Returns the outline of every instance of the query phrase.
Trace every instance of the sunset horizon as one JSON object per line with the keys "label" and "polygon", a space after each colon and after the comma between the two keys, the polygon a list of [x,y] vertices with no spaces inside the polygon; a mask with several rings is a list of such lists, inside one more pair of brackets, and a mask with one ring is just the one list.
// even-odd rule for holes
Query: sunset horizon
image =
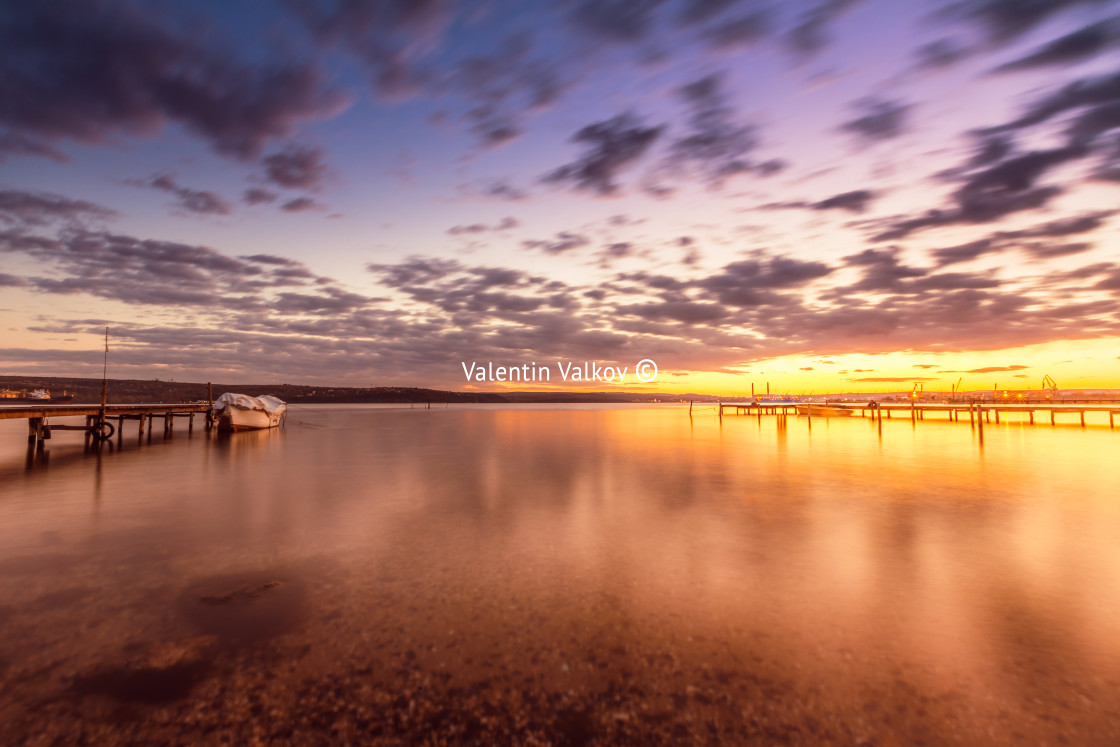
{"label": "sunset horizon", "polygon": [[[201,5],[148,8],[127,3],[35,4],[2,13],[5,86],[0,107],[1,372],[69,376],[100,373],[102,331],[111,327],[111,371],[122,378],[277,380],[341,386],[476,387],[459,369],[462,361],[513,365],[587,360],[622,367],[653,359],[663,391],[727,391],[769,379],[800,391],[845,390],[880,383],[1036,388],[1047,375],[1066,388],[1120,388],[1120,246],[1116,19],[1108,3],[1052,3],[1025,12],[998,2],[754,4],[694,0],[674,3],[483,4],[470,10],[450,3],[339,5],[299,2],[274,7]],[[120,64],[98,62],[110,47]]]}

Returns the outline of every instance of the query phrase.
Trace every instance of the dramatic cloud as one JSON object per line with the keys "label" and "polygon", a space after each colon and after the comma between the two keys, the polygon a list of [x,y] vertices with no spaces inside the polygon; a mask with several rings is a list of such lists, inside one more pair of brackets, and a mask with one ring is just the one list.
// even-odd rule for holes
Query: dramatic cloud
{"label": "dramatic cloud", "polygon": [[220,197],[212,192],[203,190],[195,190],[179,185],[171,175],[159,175],[145,182],[136,181],[131,182],[138,185],[145,186],[172,194],[177,198],[177,206],[187,211],[200,214],[217,215],[229,215],[232,211],[230,204]]}
{"label": "dramatic cloud", "polygon": [[17,3],[0,12],[0,101],[0,127],[7,128],[6,141],[21,137],[26,152],[52,153],[49,143],[63,139],[86,143],[102,142],[119,134],[152,135],[173,121],[209,141],[218,153],[242,159],[254,158],[268,140],[289,135],[298,123],[332,117],[348,106],[348,99],[325,84],[323,76],[314,65],[286,62],[243,63],[224,51],[220,42],[208,47],[200,35],[168,28],[145,6],[94,0],[64,0],[46,3]]}
{"label": "dramatic cloud", "polygon": [[633,116],[623,114],[608,120],[589,125],[579,130],[572,138],[573,142],[587,146],[587,152],[578,160],[555,170],[543,179],[549,182],[572,182],[577,189],[590,191],[603,196],[613,195],[619,190],[615,180],[618,173],[638,160],[662,133],[663,127],[647,127],[640,124]]}
{"label": "dramatic cloud", "polygon": [[266,156],[262,162],[266,170],[265,176],[268,181],[282,188],[291,189],[313,189],[318,187],[327,174],[328,169],[323,160],[324,154],[320,148],[305,146],[290,146],[282,151]]}

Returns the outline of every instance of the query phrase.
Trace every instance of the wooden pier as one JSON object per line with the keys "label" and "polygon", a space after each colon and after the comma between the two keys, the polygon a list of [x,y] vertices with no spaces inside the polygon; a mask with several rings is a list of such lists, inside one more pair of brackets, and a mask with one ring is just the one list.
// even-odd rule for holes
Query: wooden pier
{"label": "wooden pier", "polygon": [[1010,415],[1026,415],[1029,424],[1034,425],[1037,413],[1049,414],[1050,425],[1057,425],[1057,416],[1078,415],[1081,427],[1086,425],[1085,416],[1087,412],[1103,412],[1108,414],[1110,428],[1114,428],[1120,412],[1120,402],[1080,403],[1075,404],[1022,402],[1016,403],[964,402],[923,402],[901,403],[873,402],[862,403],[840,402],[751,402],[719,403],[719,415],[721,419],[726,411],[732,414],[761,416],[765,414],[783,416],[797,413],[797,407],[811,405],[849,411],[853,414],[880,420],[892,418],[895,413],[914,422],[925,420],[927,414],[943,413],[948,421],[961,422],[962,414],[967,415],[969,422],[982,428],[985,422],[1000,423],[1001,413],[1005,419]]}
{"label": "wooden pier", "polygon": [[[86,447],[116,438],[118,444],[123,441],[125,421],[136,421],[138,425],[138,438],[142,439],[145,433],[151,436],[154,420],[162,419],[162,430],[165,435],[173,433],[176,418],[186,418],[188,432],[193,431],[195,416],[200,415],[207,428],[212,425],[206,416],[211,406],[207,402],[202,403],[82,405],[36,405],[0,406],[0,419],[27,419],[29,449],[41,450],[54,431],[70,430],[84,432]],[[84,424],[53,424],[50,419],[84,417]]]}

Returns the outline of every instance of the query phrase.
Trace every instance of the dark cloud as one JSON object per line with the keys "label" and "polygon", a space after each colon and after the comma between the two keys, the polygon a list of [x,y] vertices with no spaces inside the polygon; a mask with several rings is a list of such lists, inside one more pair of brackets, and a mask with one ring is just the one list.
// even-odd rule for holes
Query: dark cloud
{"label": "dark cloud", "polygon": [[1058,244],[1034,243],[1026,244],[1018,247],[1032,257],[1041,260],[1059,257],[1064,257],[1088,251],[1093,245],[1086,242],[1073,242]]}
{"label": "dark cloud", "polygon": [[0,163],[4,162],[9,155],[29,155],[47,158],[60,163],[69,161],[69,157],[64,153],[41,141],[23,134],[0,132]]}
{"label": "dark cloud", "polygon": [[1054,40],[1044,45],[1030,54],[996,68],[994,72],[999,73],[1010,72],[1059,65],[1068,65],[1092,58],[1111,47],[1120,46],[1120,17],[1112,17],[1090,25]]}
{"label": "dark cloud", "polygon": [[810,205],[812,209],[820,211],[834,209],[846,210],[850,212],[864,212],[871,201],[875,198],[875,194],[868,190],[855,190],[835,195]]}
{"label": "dark cloud", "polygon": [[765,39],[771,31],[771,21],[769,13],[765,11],[758,11],[726,20],[705,30],[702,34],[702,38],[715,50],[730,50],[735,48],[751,46]]}
{"label": "dark cloud", "polygon": [[729,311],[720,304],[688,301],[666,301],[652,303],[621,306],[617,309],[618,313],[639,317],[643,319],[655,321],[667,321],[685,324],[703,324],[722,319],[730,315]]}
{"label": "dark cloud", "polygon": [[623,42],[633,42],[642,40],[649,34],[652,28],[656,11],[664,4],[665,0],[583,0],[574,7],[571,17],[573,22],[580,28],[608,41]]}
{"label": "dark cloud", "polygon": [[964,244],[935,250],[931,253],[940,266],[972,260],[989,253],[1003,251],[1004,245],[989,239],[984,239]]}
{"label": "dark cloud", "polygon": [[486,184],[482,188],[482,193],[487,196],[510,201],[520,201],[526,199],[529,195],[523,190],[515,187],[508,182],[500,180]]}
{"label": "dark cloud", "polygon": [[911,366],[924,369],[936,368],[939,367],[935,364],[914,364]]}
{"label": "dark cloud", "polygon": [[19,287],[27,285],[28,281],[23,278],[4,273],[0,273],[0,287]]}
{"label": "dark cloud", "polygon": [[266,203],[272,203],[278,199],[278,195],[272,192],[258,188],[249,188],[244,191],[242,197],[245,203],[252,205],[256,205]]}
{"label": "dark cloud", "polygon": [[982,131],[987,134],[998,134],[1020,130],[1041,124],[1060,114],[1080,109],[1084,111],[1072,119],[1067,128],[1068,150],[1082,149],[1083,156],[1088,153],[1087,149],[1100,134],[1110,129],[1120,127],[1120,117],[1117,113],[1120,102],[1120,72],[1081,79],[1068,84],[1056,92],[1041,98],[1031,105],[1022,116],[1005,124]]}
{"label": "dark cloud", "polygon": [[753,259],[737,261],[724,266],[720,272],[696,282],[696,286],[716,296],[721,303],[733,306],[759,306],[774,302],[776,290],[796,288],[831,273],[833,269],[820,262],[799,260],[787,257],[772,257],[768,259]]}
{"label": "dark cloud", "polygon": [[906,122],[911,106],[901,102],[872,97],[861,99],[851,106],[857,114],[854,118],[845,122],[840,126],[841,130],[855,135],[865,141],[870,142],[896,138],[906,131]]}
{"label": "dark cloud", "polygon": [[737,0],[683,0],[680,4],[678,19],[684,25],[694,25],[704,23],[714,18],[726,10],[735,6]]}
{"label": "dark cloud", "polygon": [[916,68],[923,70],[940,69],[949,67],[970,55],[970,50],[955,39],[943,38],[919,46],[914,52]]}
{"label": "dark cloud", "polygon": [[229,215],[232,211],[231,205],[213,192],[188,188],[178,184],[173,176],[165,174],[153,177],[147,181],[136,181],[130,182],[141,186],[145,186],[172,194],[177,198],[176,205],[184,210],[195,213],[207,215]]}
{"label": "dark cloud", "polygon": [[495,231],[503,231],[510,230],[519,226],[520,222],[515,218],[511,217],[507,217],[502,219],[499,223],[492,225],[480,223],[464,225],[457,225],[447,230],[446,233],[456,236],[460,235],[479,234]]}
{"label": "dark cloud", "polygon": [[1109,0],[960,0],[950,4],[944,11],[949,17],[970,20],[978,24],[986,33],[992,43],[1001,44],[1012,42],[1064,10],[1080,6],[1105,5]]}
{"label": "dark cloud", "polygon": [[572,137],[572,141],[586,146],[587,150],[581,158],[550,173],[543,180],[550,182],[572,182],[577,189],[591,191],[604,196],[614,195],[618,190],[616,179],[618,173],[638,160],[661,134],[664,127],[647,127],[641,124],[631,115],[623,114],[611,119],[589,125],[581,129]]}
{"label": "dark cloud", "polygon": [[321,210],[323,207],[312,198],[307,196],[303,196],[292,199],[281,204],[280,209],[285,212],[294,213],[304,212],[316,210]]}
{"label": "dark cloud", "polygon": [[824,48],[828,43],[828,27],[844,14],[860,4],[861,0],[821,0],[815,6],[804,12],[787,35],[787,41],[794,50],[804,54],[813,54]]}
{"label": "dark cloud", "polygon": [[382,284],[392,287],[402,287],[415,284],[427,284],[463,270],[462,264],[454,260],[438,258],[429,258],[413,256],[400,263],[391,265],[379,264],[367,264],[367,270],[380,276]]}
{"label": "dark cloud", "polygon": [[854,291],[864,292],[868,291],[877,292],[887,291],[902,292],[906,290],[906,283],[917,278],[924,278],[927,274],[927,270],[902,264],[899,258],[900,251],[896,248],[888,250],[869,249],[843,258],[844,262],[850,266],[863,268],[863,277],[854,284],[839,291],[840,295]]}
{"label": "dark cloud", "polygon": [[483,148],[500,147],[520,136],[524,129],[523,121],[527,115],[540,112],[553,105],[570,86],[572,81],[565,78],[562,67],[535,55],[536,46],[532,37],[524,33],[510,35],[489,54],[470,56],[458,61],[443,88],[453,95],[465,98],[468,104],[462,117]]}
{"label": "dark cloud", "polygon": [[75,200],[55,194],[14,190],[0,190],[0,223],[22,226],[41,226],[60,221],[77,222],[89,220],[103,220],[115,217],[116,212],[102,206],[82,200]]}
{"label": "dark cloud", "polygon": [[319,186],[329,171],[323,160],[323,151],[317,147],[293,145],[263,158],[262,162],[265,168],[265,178],[273,184],[285,189],[313,189]]}
{"label": "dark cloud", "polygon": [[591,242],[585,236],[570,232],[564,231],[556,234],[555,239],[551,240],[528,240],[522,241],[522,246],[528,249],[539,249],[549,254],[560,254],[587,245]]}
{"label": "dark cloud", "polygon": [[955,205],[947,208],[933,209],[918,217],[904,217],[888,219],[879,233],[873,237],[872,241],[885,241],[896,240],[923,229],[961,224],[976,224],[993,222],[1013,213],[1040,208],[1063,191],[1059,186],[1036,186],[1036,182],[1048,171],[1067,162],[1083,157],[1086,151],[1080,145],[1016,155],[984,168],[968,170],[959,176],[964,182],[952,195]]}
{"label": "dark cloud", "polygon": [[348,105],[348,99],[328,86],[317,66],[295,62],[262,60],[250,64],[235,59],[220,42],[206,44],[204,35],[169,28],[153,7],[95,0],[61,0],[57,2],[9,4],[0,15],[0,101],[0,127],[7,128],[6,141],[38,143],[48,156],[50,142],[66,139],[86,143],[102,142],[118,134],[153,135],[173,121],[209,141],[218,153],[242,159],[254,158],[268,140],[289,135],[299,122],[332,117]]}
{"label": "dark cloud", "polygon": [[386,99],[397,100],[414,94],[431,81],[431,73],[422,68],[421,61],[427,51],[438,47],[443,34],[454,18],[454,3],[450,0],[382,0],[372,3],[353,2],[349,0],[288,0],[288,4],[303,21],[322,45],[341,49],[360,61],[367,70],[374,91]]}
{"label": "dark cloud", "polygon": [[686,168],[696,167],[708,183],[718,187],[726,177],[750,171],[754,166],[747,156],[757,147],[758,141],[755,126],[747,124],[739,124],[734,121],[734,112],[723,89],[723,75],[711,74],[684,86],[677,91],[689,106],[689,133],[673,142],[671,149],[672,164]]}

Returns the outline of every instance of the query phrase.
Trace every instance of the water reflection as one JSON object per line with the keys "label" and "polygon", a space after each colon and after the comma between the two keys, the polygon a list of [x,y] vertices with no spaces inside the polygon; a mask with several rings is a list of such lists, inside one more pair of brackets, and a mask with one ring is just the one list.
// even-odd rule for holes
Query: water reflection
{"label": "water reflection", "polygon": [[[982,456],[978,431],[959,424],[897,420],[815,419],[812,434],[805,418],[728,416],[682,408],[565,409],[294,407],[286,429],[152,443],[81,460],[55,442],[60,460],[28,474],[0,465],[0,593],[10,631],[0,642],[0,690],[13,714],[66,692],[70,682],[133,682],[164,659],[192,676],[170,688],[190,706],[222,712],[206,683],[242,684],[262,696],[293,682],[340,673],[377,687],[408,688],[413,677],[453,687],[517,688],[529,708],[539,693],[562,693],[600,735],[644,734],[635,712],[666,712],[666,739],[708,717],[749,734],[746,703],[808,742],[816,725],[837,737],[981,742],[1022,732],[1105,744],[1120,722],[1103,704],[1120,696],[1120,637],[1114,612],[1120,605],[1120,517],[1108,464],[1118,436],[1112,431],[990,426]],[[277,625],[267,635],[235,632],[245,622]],[[83,690],[69,707],[88,716],[92,696]],[[257,670],[273,672],[268,681],[242,682]]]}

